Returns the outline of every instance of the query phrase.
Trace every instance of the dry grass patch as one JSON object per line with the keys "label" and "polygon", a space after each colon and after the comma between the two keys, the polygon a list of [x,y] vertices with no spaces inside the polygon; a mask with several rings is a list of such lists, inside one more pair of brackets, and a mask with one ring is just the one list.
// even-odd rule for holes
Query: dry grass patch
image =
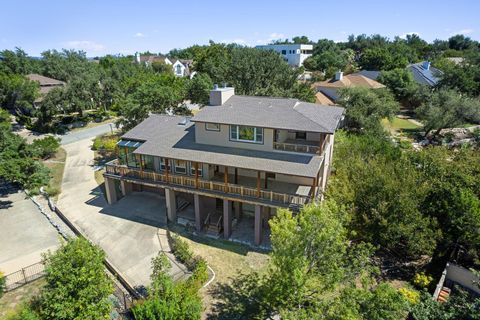
{"label": "dry grass patch", "polygon": [[46,283],[43,277],[12,291],[5,293],[3,297],[0,300],[0,319],[5,319],[16,312],[22,304],[27,302],[39,294],[41,289]]}

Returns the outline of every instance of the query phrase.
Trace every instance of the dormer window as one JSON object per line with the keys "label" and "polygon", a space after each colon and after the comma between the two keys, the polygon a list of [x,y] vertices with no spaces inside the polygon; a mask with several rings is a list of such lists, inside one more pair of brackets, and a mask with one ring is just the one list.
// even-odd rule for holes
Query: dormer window
{"label": "dormer window", "polygon": [[183,74],[182,73],[182,69],[180,65],[177,65],[176,68],[176,73],[179,75]]}
{"label": "dormer window", "polygon": [[208,131],[220,131],[220,124],[218,123],[206,123],[205,125],[205,129]]}
{"label": "dormer window", "polygon": [[246,126],[230,125],[230,140],[234,141],[254,143],[263,143],[263,128]]}

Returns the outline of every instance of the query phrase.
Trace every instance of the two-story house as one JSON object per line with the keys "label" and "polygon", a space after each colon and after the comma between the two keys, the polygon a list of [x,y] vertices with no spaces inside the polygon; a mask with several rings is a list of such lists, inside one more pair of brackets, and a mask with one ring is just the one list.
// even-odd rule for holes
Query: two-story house
{"label": "two-story house", "polygon": [[215,88],[210,92],[210,104],[204,107],[192,118],[154,114],[122,136],[118,144],[118,159],[107,164],[105,176],[106,195],[109,204],[113,204],[121,196],[126,196],[133,191],[148,191],[165,195],[167,220],[176,222],[177,212],[188,203],[193,204],[192,223],[198,231],[215,230],[228,239],[232,232],[232,221],[239,221],[244,214],[253,220],[255,244],[260,244],[264,236],[262,229],[267,226],[267,222],[277,208],[290,208],[296,211],[305,204],[321,199],[328,178],[332,157],[335,132],[343,116],[344,108],[302,102],[296,99],[243,96],[236,96],[233,88]]}
{"label": "two-story house", "polygon": [[264,45],[256,46],[257,49],[266,50],[272,50],[277,52],[282,55],[283,59],[290,65],[295,67],[299,67],[303,65],[304,60],[311,56],[313,52],[313,45],[309,44],[272,44],[268,45]]}

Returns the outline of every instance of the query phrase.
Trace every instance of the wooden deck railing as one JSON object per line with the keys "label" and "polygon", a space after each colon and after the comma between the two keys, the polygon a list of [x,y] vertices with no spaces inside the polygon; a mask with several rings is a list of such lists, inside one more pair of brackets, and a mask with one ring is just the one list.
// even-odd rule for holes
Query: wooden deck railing
{"label": "wooden deck railing", "polygon": [[300,144],[287,143],[273,142],[273,145],[275,150],[286,151],[294,152],[307,153],[320,155],[324,149],[326,141],[326,139],[322,142],[322,146],[316,146]]}
{"label": "wooden deck railing", "polygon": [[168,176],[166,174],[132,168],[119,164],[118,160],[114,160],[106,164],[106,173],[122,177],[128,177],[155,182],[183,186],[202,190],[218,192],[239,196],[247,198],[258,199],[284,205],[303,205],[307,203],[311,200],[310,196],[295,195],[275,192],[270,190],[260,189],[260,193],[257,189],[236,184],[224,183],[200,179],[196,180],[195,177],[183,176],[175,175],[170,173]]}

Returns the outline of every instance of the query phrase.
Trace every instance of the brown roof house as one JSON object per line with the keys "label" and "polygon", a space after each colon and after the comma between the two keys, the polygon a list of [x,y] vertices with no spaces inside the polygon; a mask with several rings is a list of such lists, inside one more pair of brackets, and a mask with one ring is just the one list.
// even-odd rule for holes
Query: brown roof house
{"label": "brown roof house", "polygon": [[34,102],[34,106],[37,107],[41,102],[46,94],[53,89],[56,88],[65,86],[65,82],[37,74],[29,74],[25,76],[29,79],[29,80],[38,82],[40,86],[40,95]]}
{"label": "brown roof house", "polygon": [[343,75],[344,72],[338,71],[333,79],[328,80],[314,83],[313,86],[315,90],[334,102],[338,101],[338,90],[342,88],[353,87],[363,87],[373,89],[384,88],[384,85],[361,74],[357,73],[355,74]]}
{"label": "brown roof house", "polygon": [[133,192],[152,192],[161,197],[158,206],[162,219],[194,227],[199,232],[244,243],[269,246],[268,219],[275,215],[277,208],[287,208],[298,210],[305,204],[321,200],[329,174],[333,154],[334,134],[343,116],[344,109],[336,106],[323,106],[294,99],[235,95],[234,87],[215,88],[210,93],[209,105],[203,107],[192,119],[181,116],[154,114],[123,135],[118,143],[118,158],[106,165],[105,180],[107,201],[111,204]]}

